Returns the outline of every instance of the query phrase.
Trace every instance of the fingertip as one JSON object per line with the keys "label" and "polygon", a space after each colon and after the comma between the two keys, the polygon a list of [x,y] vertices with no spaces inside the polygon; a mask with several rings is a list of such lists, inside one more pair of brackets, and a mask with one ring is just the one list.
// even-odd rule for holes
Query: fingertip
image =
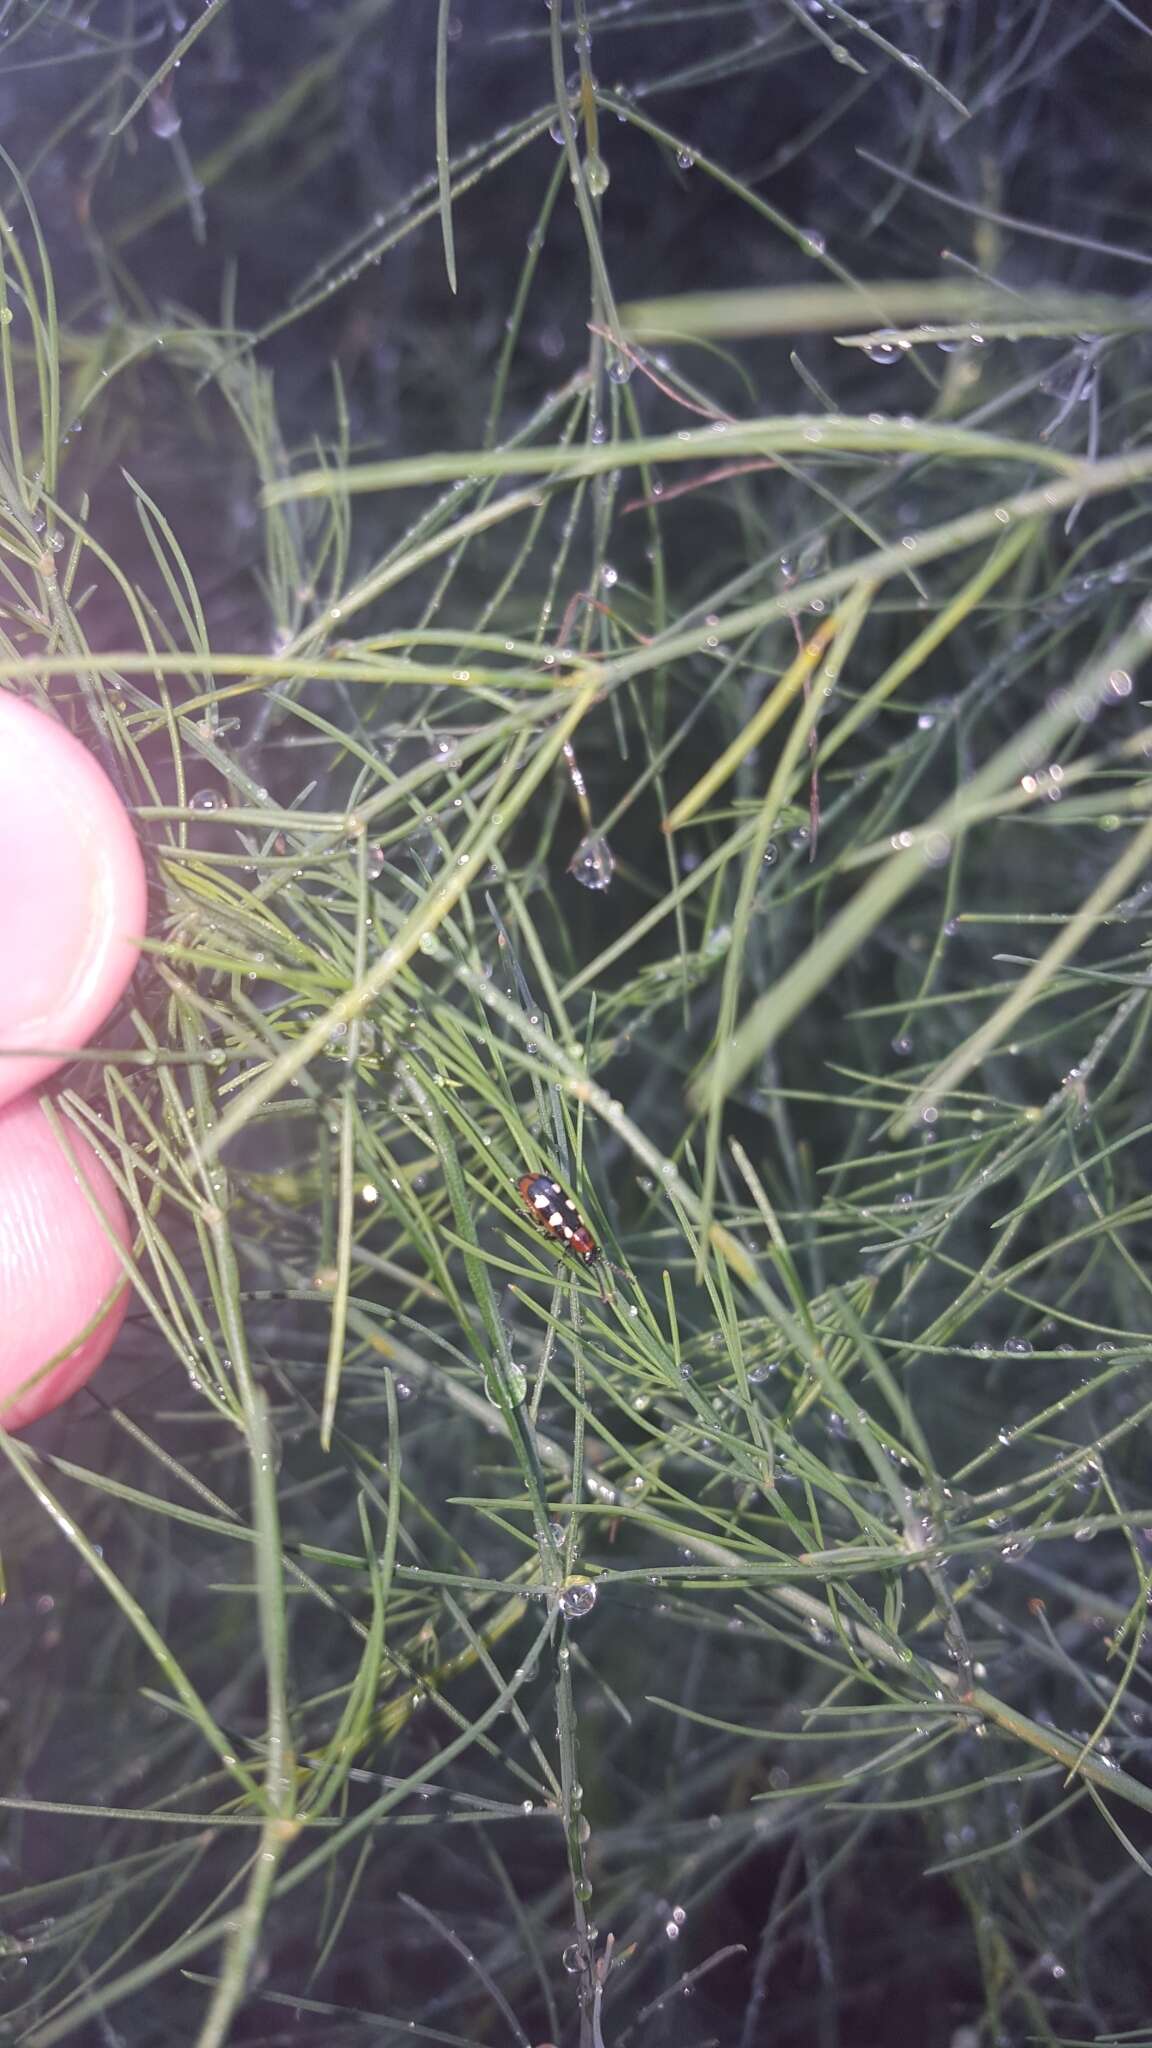
{"label": "fingertip", "polygon": [[38,1084],[91,1036],[118,1000],[134,970],[146,919],[146,877],[140,848],[124,805],[98,762],[62,724],[16,697],[0,692],[0,1031],[0,1105]]}
{"label": "fingertip", "polygon": [[18,1430],[53,1409],[86,1383],[107,1354],[123,1321],[129,1297],[119,1250],[131,1244],[127,1218],[110,1175],[79,1131],[67,1121],[55,1130],[39,1100],[29,1096],[0,1109],[0,1428]]}

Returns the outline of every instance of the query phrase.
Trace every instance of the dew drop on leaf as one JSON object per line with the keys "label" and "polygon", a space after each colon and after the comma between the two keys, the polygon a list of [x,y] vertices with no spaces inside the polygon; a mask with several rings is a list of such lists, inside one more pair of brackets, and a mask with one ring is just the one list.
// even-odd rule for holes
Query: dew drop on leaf
{"label": "dew drop on leaf", "polygon": [[610,172],[602,157],[596,154],[590,154],[586,159],[584,165],[584,178],[586,187],[591,196],[599,198],[607,191],[610,181]]}
{"label": "dew drop on leaf", "polygon": [[595,891],[607,890],[613,878],[615,865],[613,853],[606,839],[599,835],[591,834],[582,839],[569,864],[568,871],[583,887]]}
{"label": "dew drop on leaf", "polygon": [[581,1619],[593,1610],[597,1599],[597,1588],[594,1582],[579,1576],[574,1576],[566,1581],[560,1593],[559,1600],[560,1610],[567,1620]]}

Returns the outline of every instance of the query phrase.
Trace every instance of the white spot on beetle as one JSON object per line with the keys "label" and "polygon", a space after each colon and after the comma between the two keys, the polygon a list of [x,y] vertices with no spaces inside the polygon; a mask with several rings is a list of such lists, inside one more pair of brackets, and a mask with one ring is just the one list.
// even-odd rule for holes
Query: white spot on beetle
{"label": "white spot on beetle", "polygon": [[538,1192],[533,1199],[534,1207],[538,1210],[542,1210],[547,1209],[550,1205],[550,1199],[549,1195],[543,1192]]}
{"label": "white spot on beetle", "polygon": [[559,1212],[554,1211],[548,1219],[550,1228],[557,1229],[561,1228],[563,1220]]}

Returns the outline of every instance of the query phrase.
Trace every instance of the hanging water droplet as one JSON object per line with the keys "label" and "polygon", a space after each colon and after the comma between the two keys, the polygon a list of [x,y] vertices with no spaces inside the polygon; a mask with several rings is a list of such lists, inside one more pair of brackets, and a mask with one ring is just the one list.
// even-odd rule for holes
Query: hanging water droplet
{"label": "hanging water droplet", "polygon": [[379,877],[385,867],[385,856],[384,849],[379,845],[374,845],[368,849],[367,858],[367,872],[369,879],[374,880]]}
{"label": "hanging water droplet", "polygon": [[891,1042],[893,1051],[900,1057],[910,1057],[913,1051],[913,1041],[909,1035],[901,1033],[894,1037]]}
{"label": "hanging water droplet", "polygon": [[170,139],[181,131],[181,116],[170,91],[157,90],[150,97],[148,104],[149,124],[154,135],[161,139]]}
{"label": "hanging water droplet", "polygon": [[692,152],[686,149],[681,149],[677,154],[677,165],[683,171],[689,171],[695,167],[696,159]]}
{"label": "hanging water droplet", "polygon": [[864,352],[870,362],[880,366],[891,366],[900,361],[907,350],[894,342],[878,341],[866,347]]}
{"label": "hanging water droplet", "polygon": [[580,1619],[592,1611],[597,1601],[597,1588],[594,1582],[581,1576],[573,1576],[566,1581],[560,1593],[559,1602],[560,1611],[567,1620]]}
{"label": "hanging water droplet", "polygon": [[522,1368],[513,1362],[505,1367],[503,1389],[496,1381],[485,1381],[485,1395],[490,1403],[501,1410],[522,1405],[527,1397],[527,1380]]}
{"label": "hanging water droplet", "polygon": [[590,154],[584,161],[584,177],[586,188],[592,197],[599,198],[606,192],[610,183],[610,172],[606,163],[598,154]]}
{"label": "hanging water droplet", "polygon": [[567,1974],[574,1975],[580,1971],[582,1958],[580,1945],[576,1942],[567,1946],[562,1953],[561,1960],[562,1967]]}
{"label": "hanging water droplet", "polygon": [[592,833],[581,840],[568,866],[568,873],[584,887],[593,891],[602,891],[608,888],[613,878],[615,866],[614,857],[606,838]]}
{"label": "hanging water droplet", "polygon": [[227,810],[227,800],[222,791],[206,788],[195,793],[189,798],[190,808],[196,811],[206,813]]}

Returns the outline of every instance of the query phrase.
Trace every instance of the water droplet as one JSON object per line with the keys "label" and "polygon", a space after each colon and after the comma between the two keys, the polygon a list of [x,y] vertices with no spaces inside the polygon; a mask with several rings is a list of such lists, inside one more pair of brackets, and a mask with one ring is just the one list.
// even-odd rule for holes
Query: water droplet
{"label": "water droplet", "polygon": [[154,135],[161,139],[170,139],[179,133],[182,124],[180,114],[171,94],[158,91],[151,95],[148,105],[149,124]]}
{"label": "water droplet", "polygon": [[559,1609],[567,1620],[581,1619],[593,1610],[597,1599],[597,1588],[594,1582],[581,1576],[573,1576],[566,1580],[559,1596]]}
{"label": "water droplet", "polygon": [[613,878],[615,865],[614,857],[606,839],[599,835],[589,834],[580,842],[568,866],[568,873],[584,887],[593,891],[602,891],[608,888]]}
{"label": "water droplet", "polygon": [[567,1946],[562,1953],[561,1960],[562,1967],[567,1974],[574,1975],[580,1971],[582,1959],[582,1952],[579,1943],[572,1943]]}
{"label": "water droplet", "polygon": [[824,235],[818,230],[805,228],[799,231],[799,240],[800,246],[805,252],[817,257],[825,255],[826,250],[826,241]]}
{"label": "water droplet", "polygon": [[899,1057],[910,1057],[914,1049],[911,1037],[906,1034],[900,1033],[891,1040],[892,1049]]}
{"label": "water droplet", "polygon": [[695,166],[696,159],[692,152],[686,149],[681,149],[677,154],[677,165],[683,171],[691,171]]}
{"label": "water droplet", "polygon": [[610,183],[610,172],[606,163],[598,154],[591,154],[584,161],[584,178],[586,188],[592,197],[599,198],[607,191]]}
{"label": "water droplet", "polygon": [[864,352],[869,361],[880,366],[890,366],[902,360],[907,348],[893,342],[879,341],[866,347]]}
{"label": "water droplet", "polygon": [[227,800],[223,792],[215,789],[207,788],[194,793],[189,800],[191,809],[204,813],[223,811],[227,809]]}

